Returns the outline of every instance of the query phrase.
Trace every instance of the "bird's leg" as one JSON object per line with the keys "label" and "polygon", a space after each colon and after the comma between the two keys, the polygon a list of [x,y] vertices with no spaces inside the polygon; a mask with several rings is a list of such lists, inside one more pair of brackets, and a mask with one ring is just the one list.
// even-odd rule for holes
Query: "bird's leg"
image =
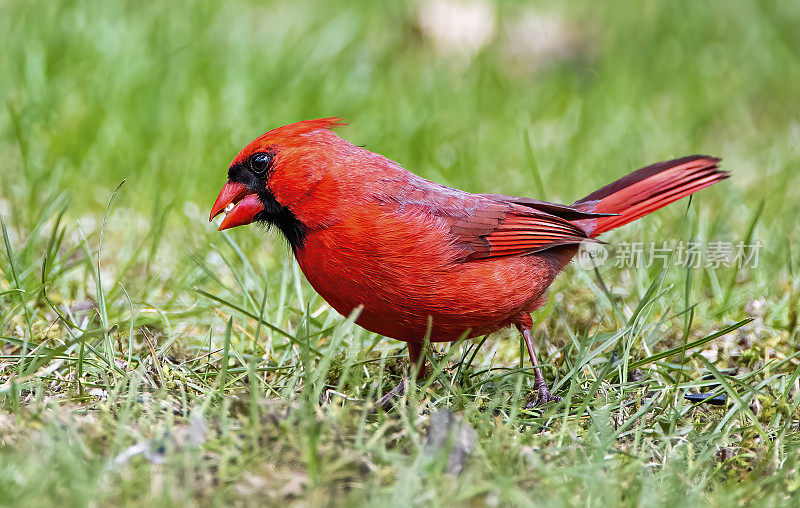
{"label": "bird's leg", "polygon": [[[425,379],[426,367],[423,353],[423,343],[408,342],[408,351],[411,371],[411,375],[418,379]],[[405,392],[407,384],[404,378],[392,390],[379,399],[376,405],[384,410],[388,410],[393,404],[395,400],[401,397]]]}
{"label": "bird's leg", "polygon": [[525,408],[530,408],[544,405],[551,401],[556,402],[562,398],[551,393],[548,387],[541,370],[539,362],[532,344],[531,336],[529,327],[519,327],[525,341],[526,345],[534,370],[534,389],[536,392],[534,399]]}

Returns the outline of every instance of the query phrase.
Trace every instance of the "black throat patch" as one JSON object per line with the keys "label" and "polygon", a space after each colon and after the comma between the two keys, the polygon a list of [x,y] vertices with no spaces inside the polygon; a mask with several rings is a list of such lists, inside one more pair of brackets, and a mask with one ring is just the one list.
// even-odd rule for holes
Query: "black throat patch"
{"label": "black throat patch", "polygon": [[255,217],[256,221],[264,222],[279,229],[286,238],[295,253],[302,245],[306,235],[306,227],[289,209],[278,202],[269,190],[258,192],[259,199],[264,207],[264,210],[258,213]]}

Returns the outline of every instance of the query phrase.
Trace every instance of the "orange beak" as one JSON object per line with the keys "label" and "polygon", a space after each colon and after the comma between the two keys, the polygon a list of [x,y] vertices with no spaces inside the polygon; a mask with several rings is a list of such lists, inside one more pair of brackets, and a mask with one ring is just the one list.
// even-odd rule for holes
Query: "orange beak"
{"label": "orange beak", "polygon": [[258,213],[265,210],[257,195],[241,183],[229,181],[224,185],[212,207],[209,220],[211,221],[215,217],[226,210],[226,214],[219,227],[219,231],[238,226],[252,223]]}

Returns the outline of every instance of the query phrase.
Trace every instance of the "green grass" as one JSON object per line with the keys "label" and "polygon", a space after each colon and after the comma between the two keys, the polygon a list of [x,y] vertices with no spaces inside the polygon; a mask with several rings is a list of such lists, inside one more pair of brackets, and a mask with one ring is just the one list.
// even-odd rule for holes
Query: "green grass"
{"label": "green grass", "polygon": [[[688,1],[636,4],[581,1],[533,8],[561,19],[568,49],[540,58],[512,53],[507,32],[529,7],[510,1],[496,5],[500,32],[472,60],[440,51],[416,22],[416,4],[348,3],[163,2],[35,1],[0,4],[0,213],[0,506],[270,504],[683,505],[792,502],[800,485],[798,309],[800,305],[800,101],[798,2]],[[332,311],[304,280],[283,241],[251,227],[220,233],[205,219],[232,157],[246,142],[269,128],[301,119],[335,115],[349,120],[340,135],[396,160],[427,178],[473,191],[516,194],[569,203],[641,165],[694,152],[721,156],[734,178],[607,236],[608,242],[760,241],[763,245],[756,269],[604,266],[595,273],[571,266],[555,283],[549,303],[536,313],[536,335],[546,374],[566,401],[542,411],[523,411],[533,379],[516,334],[507,331],[479,340],[438,346],[432,357],[435,375],[414,389],[394,412],[370,414],[371,402],[398,381],[407,368],[403,344],[368,333]],[[430,445],[432,415],[447,409],[475,430],[474,443],[460,473],[448,472],[449,446]],[[682,395],[698,391],[728,395],[724,407],[690,404]]]}

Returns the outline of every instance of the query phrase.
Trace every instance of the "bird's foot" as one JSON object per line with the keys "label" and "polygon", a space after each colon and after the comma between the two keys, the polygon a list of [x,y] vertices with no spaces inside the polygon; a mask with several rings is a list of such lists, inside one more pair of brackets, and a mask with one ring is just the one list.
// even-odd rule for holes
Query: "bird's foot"
{"label": "bird's foot", "polygon": [[562,400],[562,397],[552,394],[547,387],[539,387],[536,391],[532,400],[526,405],[526,409],[530,409],[539,408],[546,406],[549,402],[557,402]]}
{"label": "bird's foot", "polygon": [[373,412],[377,412],[380,409],[387,411],[393,406],[396,400],[403,396],[406,390],[406,380],[402,379],[394,388],[379,399],[373,408]]}

